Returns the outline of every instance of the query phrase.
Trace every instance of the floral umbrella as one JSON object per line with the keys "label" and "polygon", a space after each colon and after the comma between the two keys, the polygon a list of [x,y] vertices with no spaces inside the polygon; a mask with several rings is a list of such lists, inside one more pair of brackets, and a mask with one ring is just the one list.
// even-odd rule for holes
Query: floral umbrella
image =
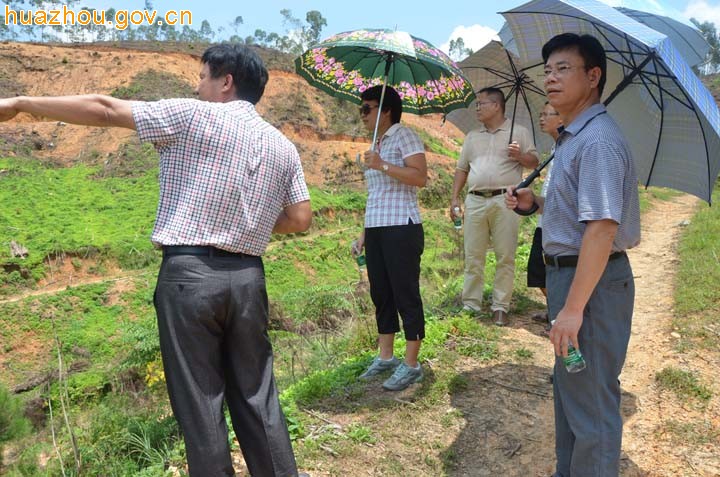
{"label": "floral umbrella", "polygon": [[[475,98],[472,86],[454,62],[445,54],[424,40],[412,36],[405,32],[380,29],[366,29],[340,33],[325,40],[306,51],[295,60],[296,71],[312,85],[334,96],[361,104],[361,94],[370,87],[381,84],[395,88],[403,100],[403,111],[417,114],[440,113],[446,114],[457,108],[466,108]],[[377,123],[373,139],[375,145]],[[380,103],[384,99],[384,88]]]}

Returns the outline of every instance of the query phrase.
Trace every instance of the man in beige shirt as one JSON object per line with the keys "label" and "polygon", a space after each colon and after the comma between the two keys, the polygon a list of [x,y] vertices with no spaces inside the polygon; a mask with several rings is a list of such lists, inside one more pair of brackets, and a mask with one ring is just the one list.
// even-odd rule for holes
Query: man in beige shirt
{"label": "man in beige shirt", "polygon": [[512,122],[505,117],[505,99],[501,90],[494,88],[484,88],[477,95],[477,118],[484,125],[468,133],[455,172],[450,210],[452,218],[460,206],[459,195],[465,184],[468,183],[468,194],[465,200],[465,218],[464,237],[465,257],[464,284],[462,296],[463,309],[475,313],[480,312],[483,296],[486,253],[492,239],[496,259],[496,268],[491,307],[494,323],[499,326],[507,326],[510,300],[512,295],[519,220],[519,216],[505,206],[503,197],[508,186],[521,182],[523,168],[535,168],[538,163],[538,155],[530,132],[525,128]]}

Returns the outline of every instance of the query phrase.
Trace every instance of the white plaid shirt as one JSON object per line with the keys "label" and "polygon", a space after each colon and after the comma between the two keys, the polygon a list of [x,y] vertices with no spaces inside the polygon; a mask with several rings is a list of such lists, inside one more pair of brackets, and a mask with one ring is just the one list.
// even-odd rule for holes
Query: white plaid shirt
{"label": "white plaid shirt", "polygon": [[[365,228],[401,225],[407,225],[410,218],[413,223],[421,223],[417,197],[417,187],[405,184],[389,176],[382,171],[369,169],[364,172],[368,190],[368,196],[365,217]],[[405,167],[404,159],[412,155],[424,152],[424,147],[422,142],[415,132],[406,127],[396,123],[391,126],[380,139],[379,143],[378,152],[383,160],[395,166]]]}
{"label": "white plaid shirt", "polygon": [[226,103],[206,102],[193,99],[171,99],[154,102],[132,102],[132,112],[140,139],[154,144],[160,155],[160,195],[152,241],[157,245],[213,246],[229,251],[257,255],[263,255],[277,218],[284,207],[310,199],[299,156],[294,145],[277,130],[260,117],[251,103],[241,100]]}

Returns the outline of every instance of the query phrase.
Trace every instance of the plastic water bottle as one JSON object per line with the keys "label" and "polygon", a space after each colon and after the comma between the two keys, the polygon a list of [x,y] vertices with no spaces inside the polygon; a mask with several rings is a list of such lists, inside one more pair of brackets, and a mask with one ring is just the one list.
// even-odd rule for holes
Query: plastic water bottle
{"label": "plastic water bottle", "polygon": [[459,231],[462,227],[462,223],[461,212],[460,207],[457,206],[453,208],[453,215],[454,213],[453,222],[454,228]]}
{"label": "plastic water bottle", "polygon": [[366,265],[366,258],[364,254],[363,254],[356,256],[356,260],[359,270],[363,271]]}
{"label": "plastic water bottle", "polygon": [[353,241],[351,245],[351,250],[354,257],[355,257],[359,272],[361,273],[365,270],[366,264],[366,258],[364,254],[358,249],[357,245],[357,241]]}
{"label": "plastic water bottle", "polygon": [[[563,358],[563,362],[568,373],[577,373],[583,371],[587,367],[586,362],[580,351],[574,347],[572,343],[568,343],[568,356]],[[554,325],[555,321],[556,320],[552,320],[550,325]]]}

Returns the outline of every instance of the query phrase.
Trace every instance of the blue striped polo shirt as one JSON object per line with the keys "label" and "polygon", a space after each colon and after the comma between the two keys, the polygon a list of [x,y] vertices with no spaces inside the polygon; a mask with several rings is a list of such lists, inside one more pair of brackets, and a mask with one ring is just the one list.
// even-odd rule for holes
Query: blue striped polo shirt
{"label": "blue striped polo shirt", "polygon": [[555,152],[553,170],[548,186],[548,192],[545,200],[543,220],[543,250],[550,255],[579,255],[586,223],[590,221],[609,219],[619,224],[612,248],[612,252],[628,250],[640,242],[640,217],[637,178],[629,146],[621,130],[602,104],[595,104],[581,113],[559,136]]}

